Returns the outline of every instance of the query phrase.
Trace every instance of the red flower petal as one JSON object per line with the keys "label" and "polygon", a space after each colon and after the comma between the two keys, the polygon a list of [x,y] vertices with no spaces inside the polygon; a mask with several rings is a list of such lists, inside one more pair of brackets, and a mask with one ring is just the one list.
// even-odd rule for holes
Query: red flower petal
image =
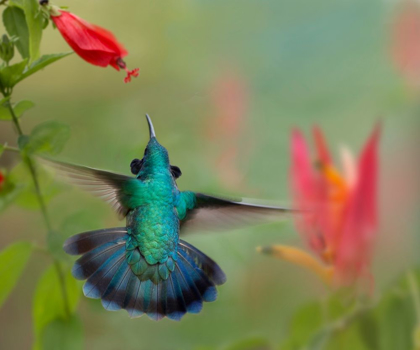
{"label": "red flower petal", "polygon": [[377,224],[377,192],[378,160],[377,151],[380,133],[379,125],[374,131],[367,143],[361,155],[359,162],[357,181],[348,203],[340,245],[337,252],[337,283],[341,285],[346,285],[353,284],[356,279],[363,275],[367,276],[366,271],[370,265],[372,244]]}
{"label": "red flower petal", "polygon": [[308,242],[311,248],[321,255],[325,247],[325,241],[319,229],[320,210],[323,210],[319,205],[322,194],[321,184],[318,179],[315,173],[310,159],[305,141],[300,131],[294,130],[292,134],[291,147],[292,157],[291,180],[295,207],[301,210],[309,210],[309,213],[301,216],[296,220],[298,231],[304,235],[304,239]]}
{"label": "red flower petal", "polygon": [[93,25],[86,21],[69,12],[60,10],[61,16],[51,16],[51,18],[64,38],[73,50],[83,59],[91,64],[103,67],[110,65],[119,70],[119,68],[116,63],[118,59],[125,57],[128,53],[122,45],[117,40],[113,34],[107,30],[98,26]]}
{"label": "red flower petal", "polygon": [[331,163],[331,159],[325,139],[322,132],[320,128],[316,126],[313,130],[313,134],[316,146],[318,156],[318,160],[326,164],[330,164]]}

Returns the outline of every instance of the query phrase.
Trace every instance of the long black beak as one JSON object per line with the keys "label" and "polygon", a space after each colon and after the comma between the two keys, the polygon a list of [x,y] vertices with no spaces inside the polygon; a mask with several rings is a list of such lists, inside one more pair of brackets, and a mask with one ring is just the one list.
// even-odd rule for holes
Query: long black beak
{"label": "long black beak", "polygon": [[154,137],[156,137],[156,136],[152,122],[148,114],[146,114],[146,118],[148,123],[149,129],[149,131],[150,139]]}

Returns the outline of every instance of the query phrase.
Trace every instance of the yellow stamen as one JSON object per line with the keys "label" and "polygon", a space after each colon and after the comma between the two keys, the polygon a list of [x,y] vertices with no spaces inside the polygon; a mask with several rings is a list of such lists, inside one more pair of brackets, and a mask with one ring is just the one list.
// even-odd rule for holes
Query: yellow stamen
{"label": "yellow stamen", "polygon": [[322,165],[321,168],[322,173],[324,174],[326,178],[331,184],[335,185],[340,188],[344,189],[346,188],[346,184],[345,180],[341,175],[333,166],[329,165]]}
{"label": "yellow stamen", "polygon": [[292,247],[280,245],[272,245],[274,246],[262,247],[257,247],[257,251],[261,253],[269,254],[281,259],[288,261],[305,268],[316,274],[323,282],[329,286],[331,286],[333,274],[333,266],[326,266],[322,264],[311,255],[299,249]]}

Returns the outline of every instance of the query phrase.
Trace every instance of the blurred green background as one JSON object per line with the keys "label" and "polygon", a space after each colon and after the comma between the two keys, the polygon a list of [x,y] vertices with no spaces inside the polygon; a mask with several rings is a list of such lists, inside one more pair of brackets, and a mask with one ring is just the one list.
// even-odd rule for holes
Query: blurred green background
{"label": "blurred green background", "polygon": [[[130,0],[75,0],[55,4],[70,6],[70,11],[91,22],[112,30],[129,51],[126,61],[129,68],[140,67],[140,76],[129,84],[123,84],[123,74],[109,68],[92,67],[73,54],[18,85],[13,100],[29,99],[37,104],[22,120],[25,133],[41,121],[58,120],[71,126],[71,137],[59,159],[128,174],[131,160],[142,155],[149,136],[143,114],[149,113],[153,119],[159,140],[169,151],[172,164],[179,166],[184,173],[178,182],[180,188],[290,202],[288,183],[290,131],[299,126],[308,136],[312,126],[318,124],[323,128],[333,149],[346,145],[357,154],[378,120],[382,122],[380,186],[381,228],[378,236],[374,261],[375,293],[379,294],[400,272],[419,263],[418,215],[419,141],[420,132],[418,91],[409,87],[394,65],[390,47],[392,22],[396,12],[396,2],[381,0],[328,1],[278,0],[175,0],[160,1]],[[255,246],[276,243],[303,246],[291,221],[223,233],[191,235],[185,238],[218,262],[228,276],[228,282],[220,288],[218,301],[205,305],[200,315],[187,314],[180,323],[166,320],[157,323],[145,317],[131,320],[124,311],[112,313],[104,310],[99,301],[82,298],[79,310],[83,321],[86,349],[220,349],[247,338],[261,338],[276,347],[288,336],[291,316],[305,302],[324,298],[328,293],[316,277],[294,266],[256,253]],[[30,349],[33,340],[32,297],[38,277],[50,261],[41,254],[35,254],[9,300],[0,311],[0,349]],[[49,202],[49,210],[61,239],[85,230],[123,225],[105,203],[69,186],[59,186],[63,190]],[[39,212],[13,204],[0,217],[0,249],[19,238],[44,244],[45,229]],[[51,27],[43,33],[42,54],[69,51],[59,32]],[[0,140],[16,146],[16,136],[10,123],[0,122]],[[0,159],[1,167],[12,168],[17,160],[15,155],[7,154]],[[58,185],[48,184],[51,191]]]}

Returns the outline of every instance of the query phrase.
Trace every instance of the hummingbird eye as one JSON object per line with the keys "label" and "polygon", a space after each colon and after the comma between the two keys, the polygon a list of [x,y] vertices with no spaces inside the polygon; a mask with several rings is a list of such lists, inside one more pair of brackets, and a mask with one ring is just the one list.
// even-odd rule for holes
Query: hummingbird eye
{"label": "hummingbird eye", "polygon": [[182,174],[182,173],[179,167],[171,165],[170,167],[171,173],[174,178],[175,179],[179,178]]}
{"label": "hummingbird eye", "polygon": [[144,161],[143,159],[135,159],[131,162],[130,166],[132,174],[137,175],[141,169],[142,166]]}

